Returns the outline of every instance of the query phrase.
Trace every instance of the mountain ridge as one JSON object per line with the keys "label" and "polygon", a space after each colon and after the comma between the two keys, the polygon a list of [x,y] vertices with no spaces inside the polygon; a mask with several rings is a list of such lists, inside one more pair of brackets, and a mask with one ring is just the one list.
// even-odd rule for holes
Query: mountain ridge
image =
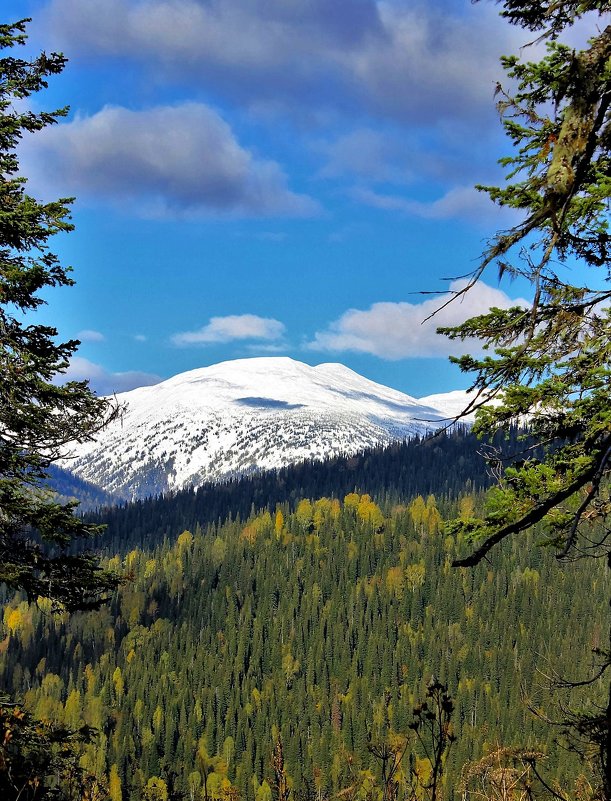
{"label": "mountain ridge", "polygon": [[157,384],[117,395],[118,402],[126,407],[121,419],[104,430],[94,442],[75,445],[60,466],[124,499],[135,499],[212,481],[220,481],[261,470],[275,469],[304,460],[317,460],[337,455],[351,455],[361,450],[428,433],[448,423],[448,410],[436,408],[402,392],[368,380],[340,363],[325,363],[313,367],[286,357],[264,357],[229,361],[179,374]]}

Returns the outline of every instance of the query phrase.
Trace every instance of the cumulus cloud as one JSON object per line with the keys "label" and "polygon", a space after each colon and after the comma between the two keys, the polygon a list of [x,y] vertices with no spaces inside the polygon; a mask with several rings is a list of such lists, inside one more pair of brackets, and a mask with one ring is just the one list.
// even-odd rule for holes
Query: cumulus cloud
{"label": "cumulus cloud", "polygon": [[76,334],[76,338],[82,342],[101,342],[106,340],[104,334],[96,330],[89,329],[85,329],[80,331]]}
{"label": "cumulus cloud", "polygon": [[88,380],[92,389],[99,395],[110,395],[116,393],[125,392],[138,387],[154,385],[162,380],[160,376],[140,371],[114,372],[109,371],[102,366],[82,357],[73,356],[68,367],[61,377],[61,383],[68,381],[77,381]]}
{"label": "cumulus cloud", "polygon": [[360,109],[405,122],[421,122],[453,117],[472,119],[474,114],[492,116],[490,100],[495,79],[499,77],[498,52],[512,52],[524,37],[498,18],[496,10],[468,4],[394,3],[381,0],[346,0],[340,4],[322,0],[218,0],[212,3],[199,0],[58,0],[51,0],[44,26],[54,32],[58,46],[87,57],[127,57],[197,84],[213,81],[216,87],[253,104],[283,98],[286,105]]}
{"label": "cumulus cloud", "polygon": [[[415,179],[449,189],[448,196],[426,205],[388,194],[370,198],[377,206],[435,219],[457,216],[457,205],[467,203],[464,218],[482,220],[483,197],[468,196],[463,184],[476,179],[494,184],[500,129],[493,98],[495,84],[505,79],[498,54],[518,52],[528,39],[524,31],[501,20],[495,5],[458,0],[431,3],[382,0],[182,0],[49,0],[46,10],[38,19],[46,38],[54,37],[54,45],[73,56],[142,71],[153,93],[172,84],[215,98],[224,107],[234,107],[264,127],[289,122],[296,140],[324,126],[326,140],[313,147],[325,163],[311,171],[323,178],[351,177],[365,184],[383,180],[397,185]],[[237,175],[231,170],[219,180],[195,182],[197,175],[186,174],[171,142],[167,173],[135,158],[136,183],[117,159],[122,180],[115,179],[114,200],[146,214],[312,215],[318,211],[314,200],[292,192],[278,163],[258,159],[236,144],[248,163]],[[108,194],[100,179],[101,168],[86,164],[92,196]],[[580,40],[595,30],[596,22],[590,19],[580,27]],[[523,50],[524,58],[537,58],[545,43]],[[77,180],[66,193],[83,195]],[[488,209],[485,221],[495,223],[497,218]],[[381,123],[387,136],[370,130]],[[151,202],[145,190],[157,193],[157,202]]]}
{"label": "cumulus cloud", "polygon": [[528,306],[528,301],[519,298],[512,299],[502,291],[479,281],[468,293],[448,305],[431,319],[425,320],[456,292],[466,285],[462,279],[450,284],[450,292],[414,304],[406,302],[377,302],[366,310],[350,309],[330,325],[327,330],[316,333],[314,339],[306,345],[307,349],[319,351],[350,351],[372,354],[385,359],[396,360],[405,358],[442,357],[477,351],[480,344],[475,340],[467,340],[463,343],[451,341],[435,332],[438,327],[457,325],[472,316],[486,312],[490,307],[507,308],[517,305]]}
{"label": "cumulus cloud", "polygon": [[105,198],[149,216],[198,216],[202,215],[259,216],[301,216],[315,214],[318,206],[311,198],[289,191],[285,174],[276,162],[256,158],[238,142],[231,128],[216,111],[201,103],[184,103],[173,106],[158,106],[144,111],[134,111],[123,107],[109,106],[90,116],[79,116],[71,122],[47,128],[25,142],[22,161],[35,186],[40,184],[95,199]]}
{"label": "cumulus cloud", "polygon": [[213,317],[207,325],[198,330],[174,334],[171,340],[174,345],[181,346],[220,343],[226,343],[237,340],[244,340],[255,339],[267,341],[279,340],[283,336],[285,329],[284,324],[272,318],[265,318],[250,314],[232,315],[222,317]]}

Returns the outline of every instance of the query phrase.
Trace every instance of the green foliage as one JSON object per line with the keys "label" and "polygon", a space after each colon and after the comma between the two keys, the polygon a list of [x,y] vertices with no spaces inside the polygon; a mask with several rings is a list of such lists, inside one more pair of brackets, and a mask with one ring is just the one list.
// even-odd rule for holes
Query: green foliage
{"label": "green foliage", "polygon": [[[525,210],[527,218],[513,230],[496,235],[472,279],[473,284],[493,260],[503,273],[525,276],[534,286],[531,308],[493,309],[453,329],[440,329],[452,339],[478,338],[486,351],[483,357],[464,356],[456,360],[464,371],[474,373],[475,397],[469,407],[478,410],[476,432],[489,435],[527,418],[530,432],[547,450],[541,459],[526,451],[503,476],[481,521],[455,522],[453,531],[461,529],[477,544],[472,555],[456,562],[466,566],[482,559],[494,544],[543,520],[566,557],[588,543],[588,528],[594,519],[604,520],[611,509],[608,487],[611,450],[611,329],[610,290],[571,285],[562,279],[565,259],[576,256],[588,267],[608,270],[608,203],[611,174],[611,132],[609,114],[611,99],[611,26],[599,33],[585,51],[577,52],[555,41],[548,45],[549,54],[539,62],[522,63],[515,57],[504,58],[504,66],[519,86],[513,97],[503,93],[499,106],[508,133],[516,149],[503,163],[511,167],[510,178],[520,177],[518,183],[486,188],[496,202]],[[600,3],[551,4],[545,13],[526,3],[505,3],[505,15],[533,30],[550,24],[556,34],[588,8],[602,8]],[[509,261],[518,243],[524,244],[519,264]],[[605,537],[598,545],[606,553],[607,542]],[[578,538],[585,527],[585,540]]]}
{"label": "green foliage", "polygon": [[[8,597],[0,641],[0,676],[13,693],[22,694],[29,710],[52,717],[57,725],[76,728],[85,724],[101,730],[100,738],[85,750],[82,765],[130,801],[164,788],[194,800],[262,799],[279,784],[271,763],[275,744],[281,739],[286,788],[297,801],[319,791],[321,798],[349,790],[347,797],[373,801],[384,794],[379,762],[369,746],[404,754],[396,776],[404,800],[412,784],[429,797],[433,782],[429,707],[419,707],[424,745],[417,743],[413,710],[426,695],[430,674],[441,676],[455,702],[452,726],[441,731],[457,738],[436,782],[446,795],[457,783],[463,763],[482,757],[499,741],[517,748],[522,742],[549,752],[547,771],[561,781],[576,768],[572,757],[553,752],[552,734],[531,715],[520,699],[520,686],[526,687],[533,705],[541,706],[547,696],[537,685],[538,654],[549,652],[570,611],[581,622],[549,668],[566,673],[585,650],[603,640],[602,620],[590,614],[590,598],[609,587],[603,564],[573,564],[557,578],[552,553],[505,544],[495,573],[487,565],[457,574],[450,564],[462,542],[433,534],[412,519],[408,503],[376,506],[383,515],[383,531],[363,511],[373,509],[373,498],[353,492],[343,503],[322,498],[301,506],[299,514],[285,510],[280,536],[270,513],[253,514],[249,519],[195,528],[192,538],[178,525],[173,538],[149,551],[134,549],[111,558],[112,565],[133,574],[133,581],[119,589],[108,608],[58,618]],[[482,498],[464,496],[459,507],[476,515]]]}
{"label": "green foliage", "polygon": [[[74,341],[56,343],[56,329],[31,322],[32,314],[44,303],[39,293],[47,287],[71,286],[72,280],[49,248],[48,240],[56,234],[70,230],[68,199],[41,204],[25,192],[26,179],[18,173],[17,146],[24,132],[35,132],[51,124],[66,113],[66,109],[37,113],[23,108],[20,102],[47,86],[47,77],[61,72],[65,63],[63,56],[42,54],[29,62],[12,55],[0,57],[0,510],[0,545],[3,557],[0,567],[0,582],[25,591],[30,601],[42,595],[71,610],[98,605],[102,594],[116,584],[116,578],[99,570],[95,558],[86,554],[75,556],[64,552],[76,537],[89,537],[98,531],[74,515],[74,504],[60,504],[42,484],[47,470],[70,440],[85,441],[102,425],[109,411],[109,403],[94,396],[83,382],[56,383],[78,343]],[[25,43],[26,20],[10,25],[0,25],[0,48],[9,50]],[[52,552],[34,539],[33,534],[54,547]]]}
{"label": "green foliage", "polygon": [[10,703],[6,697],[0,697],[0,794],[2,798],[26,801],[44,801],[54,799],[58,801],[78,801],[85,798],[102,800],[105,796],[103,785],[79,766],[79,757],[82,745],[91,742],[93,732],[85,725],[76,733],[60,726],[35,720],[18,705]]}
{"label": "green foliage", "polygon": [[[531,305],[503,310],[495,308],[454,328],[439,329],[452,339],[476,338],[485,355],[456,358],[462,370],[474,374],[472,410],[477,410],[476,432],[489,436],[519,421],[528,421],[530,432],[544,453],[535,455],[526,447],[507,465],[494,453],[490,457],[500,481],[490,493],[482,515],[453,520],[448,533],[472,543],[471,555],[454,560],[456,566],[478,565],[497,544],[510,537],[524,537],[532,526],[541,524],[544,541],[557,547],[559,559],[603,557],[611,567],[610,513],[611,509],[611,319],[609,203],[611,184],[611,27],[599,16],[600,28],[581,52],[559,41],[586,12],[609,13],[609,1],[567,2],[503,0],[503,17],[548,39],[546,56],[535,62],[505,56],[503,66],[516,87],[511,94],[498,85],[498,107],[514,151],[500,162],[510,169],[503,187],[482,187],[496,203],[523,211],[523,222],[494,236],[464,292],[469,290],[491,263],[496,262],[500,274],[529,280],[533,291]],[[603,711],[568,716],[575,748],[598,765],[601,798],[611,799],[611,686]],[[597,647],[597,678],[611,666],[611,641]]]}
{"label": "green foliage", "polygon": [[[98,608],[107,592],[117,587],[117,576],[100,568],[96,557],[89,553],[73,554],[69,549],[74,540],[98,533],[98,527],[87,524],[75,514],[75,503],[61,503],[46,486],[49,467],[58,459],[67,442],[90,438],[112,412],[107,402],[95,397],[84,382],[58,384],[78,343],[56,341],[57,331],[52,327],[31,322],[43,302],[40,293],[50,287],[70,286],[73,282],[49,247],[49,238],[71,230],[68,198],[41,204],[26,193],[26,178],[19,174],[17,147],[24,133],[34,133],[57,121],[67,111],[33,112],[22,102],[47,86],[47,77],[61,72],[66,61],[60,54],[42,54],[28,62],[12,54],[13,49],[25,44],[26,19],[16,23],[0,25],[0,50],[12,52],[0,59],[0,585],[23,592],[29,602],[37,601],[55,611]],[[2,697],[0,701],[0,795],[7,799],[58,799],[103,798],[104,790],[87,781],[79,763],[80,747],[91,741],[91,728],[83,723],[78,732],[36,719]],[[43,681],[47,695],[39,710],[49,721],[57,717],[62,680],[50,673]],[[24,601],[11,610],[7,622],[11,632],[31,636],[29,607]]]}
{"label": "green foliage", "polygon": [[560,33],[566,25],[571,24],[589,12],[596,12],[603,13],[609,10],[608,0],[563,0],[559,2],[555,0],[496,0],[504,6],[501,15],[507,18],[513,23],[534,31],[545,30],[548,35],[554,36]]}
{"label": "green foliage", "polygon": [[[151,548],[185,527],[194,532],[201,526],[231,517],[246,520],[254,509],[267,510],[274,516],[274,526],[279,506],[282,516],[287,507],[295,508],[302,499],[328,496],[337,499],[354,492],[357,506],[362,492],[391,505],[421,494],[423,503],[433,493],[439,504],[450,498],[490,486],[492,478],[481,453],[483,443],[465,427],[458,426],[450,431],[369,450],[351,457],[336,457],[323,462],[306,462],[280,469],[237,479],[223,484],[207,484],[195,490],[183,490],[170,495],[103,509],[89,518],[92,522],[108,526],[97,542],[111,553],[132,547]],[[515,427],[489,441],[504,454],[512,454],[524,432]],[[423,526],[436,530],[435,510],[429,508],[429,515],[422,520]],[[320,507],[313,511],[312,525],[326,512]],[[285,521],[278,519],[279,534]]]}

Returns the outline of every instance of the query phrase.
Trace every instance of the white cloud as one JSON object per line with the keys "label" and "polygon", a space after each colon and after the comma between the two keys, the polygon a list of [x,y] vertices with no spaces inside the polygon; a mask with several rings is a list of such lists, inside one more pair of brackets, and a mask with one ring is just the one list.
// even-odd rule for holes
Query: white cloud
{"label": "white cloud", "polygon": [[277,320],[250,314],[232,315],[222,317],[213,317],[207,325],[196,331],[178,333],[172,336],[171,341],[178,346],[218,343],[225,343],[236,340],[257,339],[271,341],[280,339],[283,335],[285,330],[284,324]]}
{"label": "white cloud", "polygon": [[460,218],[487,225],[491,223],[501,224],[501,217],[505,225],[515,224],[518,216],[515,211],[501,208],[493,203],[486,193],[477,191],[473,186],[458,186],[449,190],[442,196],[434,201],[424,202],[398,195],[383,194],[364,187],[354,187],[349,194],[354,200],[377,209],[396,212],[425,219],[441,219]]}
{"label": "white cloud", "polygon": [[402,196],[383,194],[367,188],[361,187],[354,187],[349,193],[353,200],[381,210],[399,212],[410,215],[414,213],[414,201]]}
{"label": "white cloud", "polygon": [[[324,178],[355,176],[358,181],[388,181],[398,185],[417,178],[450,189],[446,196],[427,204],[387,194],[369,198],[373,205],[433,219],[461,216],[496,223],[495,212],[483,208],[486,201],[463,186],[476,172],[484,182],[497,183],[489,174],[497,157],[501,129],[492,98],[497,81],[509,83],[498,61],[501,53],[517,53],[528,40],[527,32],[500,19],[496,5],[458,0],[440,2],[381,0],[89,0],[50,0],[38,22],[59,50],[120,69],[139,70],[151,93],[172,91],[172,85],[210,98],[273,131],[268,143],[277,138],[277,125],[292,125],[292,134],[311,150],[307,137],[313,129],[326,132],[313,148],[323,163],[309,172]],[[248,154],[247,178],[223,180],[220,192],[202,180],[195,190],[169,142],[168,175],[147,165],[134,182],[118,159],[120,180],[111,174],[114,201],[148,215],[313,215],[319,208],[311,198],[291,191],[281,167]],[[85,164],[86,172],[95,175],[90,194],[94,197],[109,195],[101,180],[102,167]],[[581,39],[596,28],[591,20],[579,26]],[[543,44],[522,50],[525,58],[537,57]],[[83,195],[76,181],[67,193]],[[386,137],[373,129],[382,123]],[[151,182],[142,182],[143,173],[153,177]],[[186,118],[179,134],[192,124]],[[140,147],[134,147],[136,167]],[[61,177],[62,167],[55,170],[55,178]],[[148,195],[157,193],[156,204]]]}
{"label": "white cloud", "polygon": [[76,194],[94,201],[109,200],[144,216],[198,217],[207,215],[259,217],[266,216],[307,216],[317,213],[319,207],[311,198],[289,191],[285,174],[276,162],[256,158],[238,142],[231,128],[216,111],[201,103],[185,103],[172,106],[159,106],[143,111],[133,111],[124,107],[108,106],[90,116],[78,116],[71,122],[49,127],[24,141],[22,163],[35,188],[52,186],[55,194],[58,190]]}
{"label": "white cloud", "polygon": [[89,329],[85,329],[80,331],[76,334],[76,338],[82,342],[100,342],[105,341],[105,336],[100,332],[96,330]]}
{"label": "white cloud", "polygon": [[500,76],[498,54],[514,51],[525,36],[498,18],[497,9],[463,3],[399,3],[383,0],[344,0],[338,4],[323,0],[219,0],[212,2],[191,0],[52,0],[43,25],[55,35],[57,46],[89,58],[129,57],[151,66],[162,73],[199,85],[214,81],[215,88],[254,104],[272,100],[300,113],[304,106],[373,112],[403,122],[421,123],[450,118],[472,119],[483,114],[492,122],[491,96],[495,80]]}
{"label": "white cloud", "polygon": [[73,356],[67,369],[60,377],[61,382],[88,380],[92,389],[99,395],[108,395],[127,391],[142,386],[150,386],[158,383],[162,380],[160,376],[153,374],[138,371],[116,372],[110,372],[102,366],[82,357]]}
{"label": "white cloud", "polygon": [[132,337],[136,342],[143,343],[147,341],[147,337],[145,335],[141,334],[136,334]]}
{"label": "white cloud", "polygon": [[[529,305],[524,299],[513,299],[500,290],[479,281],[471,290],[447,306],[431,319],[425,319],[452,297],[450,293],[439,295],[415,304],[404,302],[377,302],[366,310],[350,309],[330,325],[327,330],[316,333],[314,339],[306,345],[307,349],[319,351],[352,351],[372,354],[388,360],[425,357],[443,357],[478,351],[479,343],[475,340],[451,341],[435,332],[438,327],[454,326],[475,315],[485,313],[490,307],[507,308],[516,305]],[[450,290],[454,292],[465,286],[463,279],[450,284]]]}

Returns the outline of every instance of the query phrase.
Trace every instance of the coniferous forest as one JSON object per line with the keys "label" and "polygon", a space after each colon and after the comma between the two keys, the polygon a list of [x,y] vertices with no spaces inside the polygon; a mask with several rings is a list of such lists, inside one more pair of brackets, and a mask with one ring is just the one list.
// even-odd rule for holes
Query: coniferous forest
{"label": "coniferous forest", "polygon": [[[527,543],[508,544],[477,570],[450,567],[463,544],[443,532],[445,517],[473,517],[481,500],[478,491],[445,491],[407,497],[385,491],[377,501],[364,492],[275,503],[245,516],[180,527],[174,498],[168,499],[169,519],[162,498],[154,503],[155,515],[141,514],[137,546],[121,526],[122,514],[133,525],[145,503],[109,511],[105,566],[127,578],[108,604],[97,611],[58,616],[43,605],[29,606],[21,595],[5,595],[0,660],[4,686],[37,718],[74,731],[90,726],[96,733],[79,764],[98,778],[113,800],[170,797],[267,799],[278,784],[273,751],[281,743],[284,775],[295,798],[364,797],[383,781],[380,743],[406,750],[395,779],[403,798],[416,780],[423,795],[430,769],[426,748],[413,733],[414,715],[433,677],[446,687],[454,705],[450,726],[455,741],[444,756],[442,786],[450,798],[467,766],[500,749],[525,748],[537,754],[546,780],[558,787],[581,772],[577,757],[555,742],[560,734],[543,721],[564,698],[549,692],[547,675],[574,676],[604,638],[606,624],[591,599],[606,597],[604,565],[578,562],[559,573],[550,549],[525,547],[538,541],[536,530]],[[432,479],[426,472],[427,451],[411,447],[401,450],[412,470],[423,453],[423,483],[430,488]],[[361,464],[383,465],[384,452],[361,456]],[[459,448],[459,434],[436,444]],[[396,463],[398,448],[389,448],[385,457]],[[571,620],[571,638],[561,636]]]}

